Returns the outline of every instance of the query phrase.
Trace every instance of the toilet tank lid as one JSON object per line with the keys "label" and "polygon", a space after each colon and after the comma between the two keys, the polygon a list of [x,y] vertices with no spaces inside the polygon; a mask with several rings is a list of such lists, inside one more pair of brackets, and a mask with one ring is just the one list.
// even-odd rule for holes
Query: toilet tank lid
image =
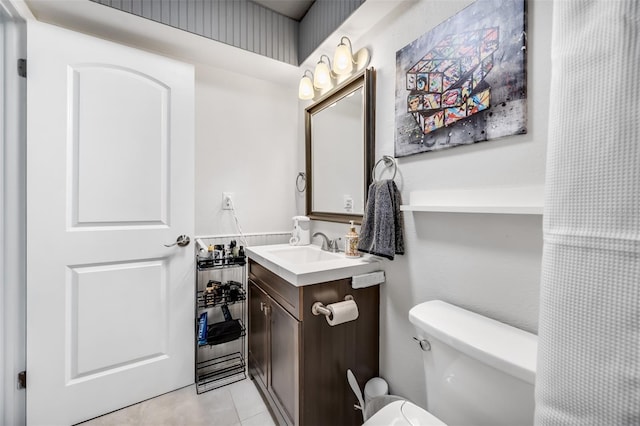
{"label": "toilet tank lid", "polygon": [[412,324],[434,338],[486,364],[533,384],[535,380],[537,351],[537,336],[525,331],[439,300],[433,300],[414,306],[409,313],[409,318]]}

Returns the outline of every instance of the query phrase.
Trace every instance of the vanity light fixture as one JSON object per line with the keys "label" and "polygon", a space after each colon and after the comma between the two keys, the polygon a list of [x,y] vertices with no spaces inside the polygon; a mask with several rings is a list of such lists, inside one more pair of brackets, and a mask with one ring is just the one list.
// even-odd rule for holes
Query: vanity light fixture
{"label": "vanity light fixture", "polygon": [[[310,70],[305,70],[304,74],[300,81],[299,88],[299,98],[305,100],[309,100],[314,98],[315,92],[313,84],[313,79],[314,77]],[[311,77],[308,76],[307,73],[311,74]]]}
{"label": "vanity light fixture", "polygon": [[[333,72],[339,75],[347,74],[353,72],[353,63],[352,48],[351,43],[349,37],[343,36],[340,42],[335,51],[333,65]],[[344,43],[345,39],[348,43],[348,46]]]}
{"label": "vanity light fixture", "polygon": [[325,93],[334,87],[334,79],[339,83],[344,80],[354,73],[363,70],[369,64],[370,58],[369,50],[366,48],[361,48],[354,55],[352,52],[352,45],[349,37],[343,36],[335,51],[334,56],[333,67],[327,54],[322,54],[313,72],[306,70],[301,79],[299,85],[299,98],[305,100],[310,100],[314,99],[315,95]]}
{"label": "vanity light fixture", "polygon": [[[313,84],[317,89],[324,90],[332,88],[332,78],[330,65],[330,61],[328,56],[323,54],[315,67]],[[326,58],[327,63],[323,61],[323,58]]]}
{"label": "vanity light fixture", "polygon": [[[354,65],[356,65],[356,71],[360,70],[368,64],[370,57],[368,49],[364,48],[361,49],[356,52],[355,57],[352,53],[352,45],[350,39],[344,35],[340,41],[340,42],[335,51],[332,71],[336,74],[339,75],[351,74],[354,70]],[[348,45],[344,42],[348,42]]]}

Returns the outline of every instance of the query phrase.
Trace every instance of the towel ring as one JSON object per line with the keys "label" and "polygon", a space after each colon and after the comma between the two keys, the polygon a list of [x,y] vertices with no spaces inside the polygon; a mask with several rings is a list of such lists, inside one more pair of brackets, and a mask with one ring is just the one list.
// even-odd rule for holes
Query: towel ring
{"label": "towel ring", "polygon": [[374,183],[378,181],[377,180],[375,176],[375,171],[380,162],[384,162],[384,167],[389,167],[393,166],[393,175],[391,179],[392,180],[394,180],[396,176],[397,170],[397,164],[394,158],[390,156],[386,155],[383,155],[382,158],[377,161],[374,166],[372,170],[372,175]]}
{"label": "towel ring", "polygon": [[[299,192],[303,193],[306,189],[306,174],[303,172],[299,172],[296,179],[296,188],[298,191]],[[301,189],[300,186],[300,180],[302,179],[304,185]]]}

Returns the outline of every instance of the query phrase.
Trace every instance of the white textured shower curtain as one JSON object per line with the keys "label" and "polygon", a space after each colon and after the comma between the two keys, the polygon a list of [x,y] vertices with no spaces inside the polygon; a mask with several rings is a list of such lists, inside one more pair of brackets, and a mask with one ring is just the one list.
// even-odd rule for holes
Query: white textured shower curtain
{"label": "white textured shower curtain", "polygon": [[552,56],[552,75],[544,223],[544,247],[540,310],[538,372],[536,382],[536,425],[640,425],[640,2],[633,0],[562,0],[554,2]]}

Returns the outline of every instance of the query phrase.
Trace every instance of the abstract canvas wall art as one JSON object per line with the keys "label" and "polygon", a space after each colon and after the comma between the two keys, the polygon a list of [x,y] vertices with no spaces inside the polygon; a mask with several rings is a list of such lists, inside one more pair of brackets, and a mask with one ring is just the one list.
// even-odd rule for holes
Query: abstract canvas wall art
{"label": "abstract canvas wall art", "polygon": [[475,2],[400,50],[396,54],[396,113],[395,156],[399,157],[493,139],[509,135],[526,133],[526,14],[524,0],[476,0]]}

